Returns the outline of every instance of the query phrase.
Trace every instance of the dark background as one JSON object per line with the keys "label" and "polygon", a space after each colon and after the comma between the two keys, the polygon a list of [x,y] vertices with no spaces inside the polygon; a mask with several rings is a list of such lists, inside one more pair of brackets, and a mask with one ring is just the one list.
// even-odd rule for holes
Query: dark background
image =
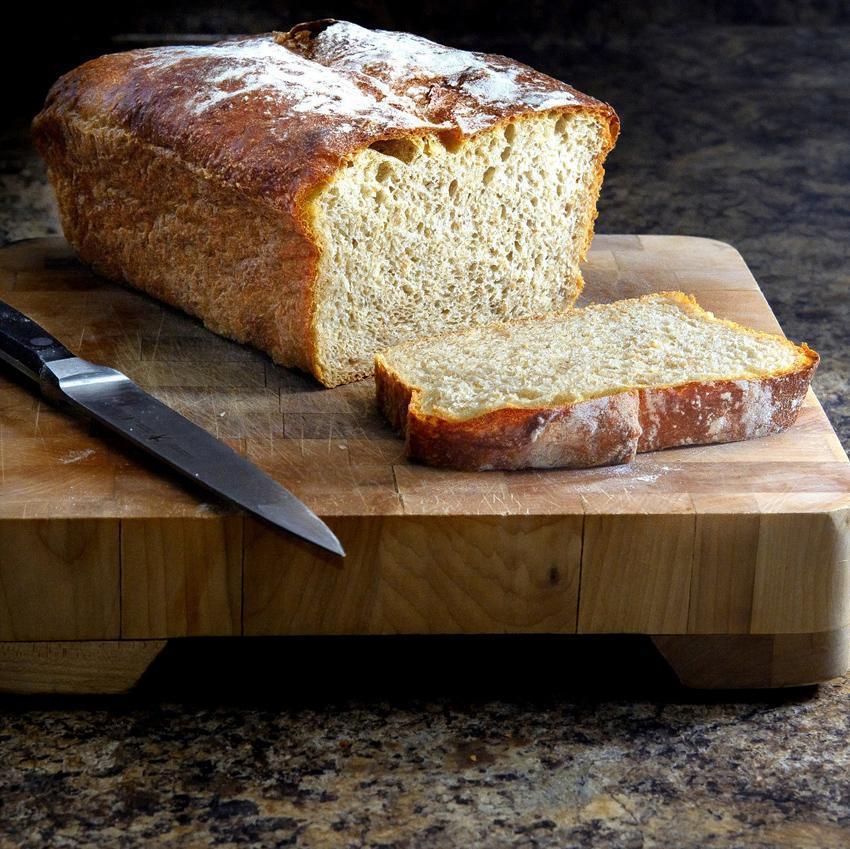
{"label": "dark background", "polygon": [[27,126],[52,81],[62,72],[99,53],[169,42],[209,41],[226,34],[284,29],[301,20],[333,16],[372,26],[413,31],[458,47],[509,54],[614,105],[622,119],[622,136],[608,162],[597,232],[672,233],[707,236],[731,242],[743,253],[789,336],[814,346],[824,356],[815,386],[844,442],[850,445],[850,408],[848,404],[850,248],[850,3],[837,0],[717,0],[710,2],[583,0],[499,4],[478,0],[404,3],[356,2],[293,3],[279,2],[151,2],[72,4],[47,12],[40,3],[18,8],[18,20],[6,26],[7,42],[0,54],[8,128],[0,140],[0,242],[58,230],[41,166],[29,147]]}
{"label": "dark background", "polygon": [[[850,3],[845,0],[740,0],[717,0],[710,2],[659,0],[632,3],[625,0],[535,0],[502,4],[478,0],[380,3],[369,0],[314,3],[259,2],[151,2],[68,4],[46,11],[43,5],[32,3],[13,12],[19,19],[6,25],[8,42],[0,58],[10,84],[4,96],[17,104],[37,108],[44,91],[56,76],[85,59],[105,52],[170,40],[176,34],[193,37],[284,29],[298,21],[326,17],[344,18],[371,27],[407,30],[454,45],[509,54],[551,73],[578,59],[584,66],[583,50],[603,51],[618,34],[639,32],[649,27],[693,29],[720,26],[829,27],[850,25]],[[592,89],[596,76],[582,66],[572,82]],[[627,69],[638,74],[646,70],[641,56],[635,53]],[[612,87],[612,98],[621,91]],[[561,49],[553,52],[555,42]]]}

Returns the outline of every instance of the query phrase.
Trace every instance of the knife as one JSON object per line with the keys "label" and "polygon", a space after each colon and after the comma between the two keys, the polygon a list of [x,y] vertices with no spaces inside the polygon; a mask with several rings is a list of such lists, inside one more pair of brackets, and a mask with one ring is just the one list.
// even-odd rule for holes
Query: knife
{"label": "knife", "polygon": [[262,519],[340,556],[346,554],[337,538],[324,522],[296,497],[259,469],[206,431],[145,392],[125,375],[114,369],[93,364],[75,356],[34,321],[0,300],[0,357],[38,385],[45,397],[69,402],[75,410],[116,432],[136,446],[157,457],[186,477]]}

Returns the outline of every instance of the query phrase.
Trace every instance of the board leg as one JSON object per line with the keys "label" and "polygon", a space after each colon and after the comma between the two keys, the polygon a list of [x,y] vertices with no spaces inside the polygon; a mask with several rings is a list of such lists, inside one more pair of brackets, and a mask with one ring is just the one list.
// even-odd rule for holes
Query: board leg
{"label": "board leg", "polygon": [[167,640],[138,640],[126,641],[0,642],[0,692],[27,694],[41,693],[92,694],[122,693],[132,688],[166,644]]}
{"label": "board leg", "polygon": [[722,689],[776,688],[810,685],[842,676],[850,667],[850,627],[825,632],[794,634],[770,634],[674,635],[652,636],[653,642],[684,686],[693,688]]}

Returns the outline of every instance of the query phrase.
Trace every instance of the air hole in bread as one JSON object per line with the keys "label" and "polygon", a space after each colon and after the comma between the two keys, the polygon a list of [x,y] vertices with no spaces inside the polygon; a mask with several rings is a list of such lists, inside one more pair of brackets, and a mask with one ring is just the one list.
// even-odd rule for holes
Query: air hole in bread
{"label": "air hole in bread", "polygon": [[437,133],[436,138],[448,153],[456,153],[463,147],[463,138],[455,129]]}
{"label": "air hole in bread", "polygon": [[410,164],[416,159],[420,152],[420,144],[413,139],[390,139],[374,142],[369,148],[387,156],[392,157],[406,164]]}

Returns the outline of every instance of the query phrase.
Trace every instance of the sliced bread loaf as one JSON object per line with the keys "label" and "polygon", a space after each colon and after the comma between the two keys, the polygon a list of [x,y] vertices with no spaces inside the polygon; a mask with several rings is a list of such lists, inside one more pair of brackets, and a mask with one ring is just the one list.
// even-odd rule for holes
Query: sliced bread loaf
{"label": "sliced bread loaf", "polygon": [[404,433],[409,457],[434,465],[473,470],[568,467],[577,468],[628,462],[638,453],[677,446],[735,441],[779,432],[794,422],[819,358],[815,352],[778,336],[750,330],[702,309],[693,298],[678,292],[663,292],[639,298],[575,309],[557,316],[471,329],[462,333],[393,346],[375,357],[378,404],[393,425]]}
{"label": "sliced bread loaf", "polygon": [[405,340],[466,327],[560,311],[571,306],[583,285],[579,265],[591,240],[605,157],[614,145],[620,124],[612,108],[526,66],[500,56],[452,49],[409,34],[367,29],[344,21],[323,20],[298,25],[288,32],[245,37],[205,46],[153,48],[103,56],[69,72],[55,84],[33,126],[36,144],[47,162],[66,237],[83,260],[108,277],[130,283],[197,316],[214,330],[267,351],[277,362],[307,369],[329,387],[369,375],[376,351]]}

